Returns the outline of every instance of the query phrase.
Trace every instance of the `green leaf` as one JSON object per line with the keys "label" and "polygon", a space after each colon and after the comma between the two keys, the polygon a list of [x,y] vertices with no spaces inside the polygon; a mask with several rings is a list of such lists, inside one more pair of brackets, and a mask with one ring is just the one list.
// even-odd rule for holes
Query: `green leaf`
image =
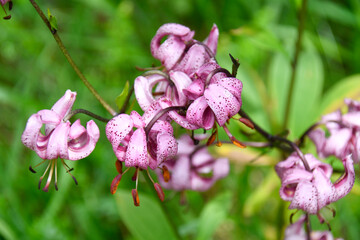
{"label": "green leaf", "polygon": [[52,31],[57,30],[58,28],[57,24],[57,20],[56,20],[55,16],[52,15],[48,7],[48,16]]}
{"label": "green leaf", "polygon": [[206,205],[200,215],[199,222],[198,234],[196,240],[205,240],[210,239],[216,230],[219,225],[225,220],[229,211],[231,203],[231,196],[232,196],[230,192],[226,192],[219,195],[208,203]]}
{"label": "green leaf", "polygon": [[319,108],[320,104],[320,99],[322,92],[324,76],[322,62],[320,56],[316,52],[308,51],[300,55],[292,99],[292,104],[290,109],[289,126],[291,137],[298,137],[310,126],[316,121],[320,114]]}
{"label": "green leaf", "polygon": [[339,81],[339,82],[326,92],[321,103],[321,113],[323,114],[331,112],[339,108],[343,105],[344,105],[344,98],[359,98],[360,94],[360,74],[350,76],[346,78]]}
{"label": "green leaf", "polygon": [[164,212],[161,208],[158,202],[143,193],[140,194],[140,207],[134,207],[133,200],[130,191],[122,190],[119,189],[115,195],[117,205],[119,214],[124,223],[133,236],[137,239],[142,240],[151,240],[166,239],[168,240],[177,239],[177,238]]}
{"label": "green leaf", "polygon": [[123,105],[124,104],[127,97],[129,93],[129,81],[127,81],[124,86],[123,90],[119,96],[117,96],[116,101],[115,99],[116,103],[116,104],[119,109],[122,109]]}

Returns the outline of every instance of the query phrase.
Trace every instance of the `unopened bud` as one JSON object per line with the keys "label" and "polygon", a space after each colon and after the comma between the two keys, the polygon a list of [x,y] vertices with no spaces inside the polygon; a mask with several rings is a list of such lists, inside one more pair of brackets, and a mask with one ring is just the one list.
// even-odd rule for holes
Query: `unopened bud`
{"label": "unopened bud", "polygon": [[114,194],[116,191],[120,182],[122,175],[123,174],[120,174],[116,176],[113,180],[111,184],[111,190],[110,188],[111,194]]}
{"label": "unopened bud", "polygon": [[163,201],[164,201],[165,196],[161,186],[159,185],[161,184],[155,183],[154,182],[154,187],[160,200]]}
{"label": "unopened bud", "polygon": [[137,189],[132,189],[132,196],[134,201],[134,205],[136,206],[140,206],[140,203]]}

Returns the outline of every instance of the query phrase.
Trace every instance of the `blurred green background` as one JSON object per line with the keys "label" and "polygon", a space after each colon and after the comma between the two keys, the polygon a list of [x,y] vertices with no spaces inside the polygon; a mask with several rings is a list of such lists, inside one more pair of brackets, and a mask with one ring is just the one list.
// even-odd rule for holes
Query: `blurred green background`
{"label": "blurred green background", "polygon": [[[225,145],[213,151],[231,158],[231,174],[205,193],[186,192],[187,202],[185,206],[179,205],[180,195],[166,190],[167,201],[160,205],[152,187],[142,177],[139,185],[141,208],[133,207],[130,191],[134,186],[129,174],[123,178],[115,195],[109,193],[111,181],[117,174],[114,165],[115,157],[104,133],[105,123],[97,122],[102,134],[94,152],[79,162],[68,162],[80,185],[75,185],[63,169],[59,168],[59,192],[51,186],[48,194],[36,188],[45,166],[37,168],[38,174],[31,173],[27,168],[40,162],[40,157],[22,145],[20,138],[29,116],[42,109],[48,109],[69,89],[78,93],[74,108],[84,108],[107,118],[111,117],[83,85],[60,51],[51,35],[29,2],[25,0],[14,0],[11,21],[0,21],[0,187],[0,238],[11,239],[204,239],[279,239],[289,222],[288,204],[280,200],[278,192],[280,183],[272,167],[281,159],[281,154],[274,150],[263,152],[249,148],[244,150]],[[217,58],[221,66],[231,69],[230,53],[241,61],[238,78],[244,82],[243,107],[261,126],[273,133],[283,131],[283,122],[298,23],[297,14],[302,1],[271,0],[257,1],[154,0],[146,1],[89,0],[65,1],[48,0],[38,2],[43,11],[50,9],[58,23],[58,32],[76,63],[100,94],[115,108],[115,99],[121,92],[126,80],[132,82],[140,73],[134,66],[149,67],[160,63],[151,56],[149,44],[157,29],[163,24],[169,22],[181,23],[196,31],[195,39],[204,40],[215,22],[219,28],[220,34]],[[337,1],[309,0],[302,51],[299,62],[289,126],[291,139],[295,139],[322,115],[342,106],[344,97],[360,98],[360,60],[360,4],[359,0]],[[331,206],[338,211],[334,220],[325,213],[333,229],[334,236],[358,240],[360,223],[359,184],[358,178],[352,193]],[[312,220],[314,229],[327,230],[325,224],[321,226],[315,216]],[[306,151],[315,152],[314,147],[307,142]],[[232,131],[238,131],[240,127],[232,123]],[[90,119],[85,116],[79,116],[84,123]],[[262,153],[267,155],[250,162]],[[241,140],[247,138],[235,133]]]}

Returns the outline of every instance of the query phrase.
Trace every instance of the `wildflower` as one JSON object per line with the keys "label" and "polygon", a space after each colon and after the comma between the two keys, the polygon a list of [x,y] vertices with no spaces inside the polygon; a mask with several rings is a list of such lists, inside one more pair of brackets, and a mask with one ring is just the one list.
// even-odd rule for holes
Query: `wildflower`
{"label": "wildflower", "polygon": [[207,149],[203,146],[205,145],[199,146],[194,145],[194,141],[187,135],[183,135],[178,141],[178,154],[176,158],[165,163],[164,164],[171,173],[170,179],[165,179],[163,174],[157,171],[160,183],[164,188],[171,189],[178,191],[188,190],[201,191],[207,191],[218,179],[223,178],[229,174],[229,163],[228,159],[224,158],[215,159],[214,157],[210,155]]}
{"label": "wildflower", "polygon": [[340,159],[341,159],[350,154],[352,154],[355,163],[359,162],[360,158],[360,102],[354,101],[346,98],[345,102],[348,107],[348,113],[343,114],[338,110],[334,112],[327,115],[323,116],[321,123],[325,124],[330,134],[329,138],[325,136],[325,131],[321,129],[316,129],[310,132],[308,136],[309,136],[316,146],[319,157],[326,157],[333,155]]}
{"label": "wildflower", "polygon": [[[57,190],[57,160],[59,157],[68,173],[71,169],[65,164],[64,159],[71,160],[78,160],[87,157],[93,150],[99,138],[99,129],[93,120],[90,120],[87,124],[86,130],[81,124],[79,119],[72,124],[69,122],[70,112],[76,97],[76,92],[72,92],[68,89],[64,96],[57,101],[50,110],[42,110],[37,113],[32,115],[29,119],[21,139],[24,145],[32,150],[34,150],[40,158],[45,159],[42,163],[49,159],[48,166],[45,171],[44,175],[40,178],[39,187],[43,178],[50,168],[50,173],[46,185],[43,190],[47,192],[55,169],[55,187]],[[44,124],[44,132],[42,133],[42,128]],[[34,170],[30,167],[33,172]]]}
{"label": "wildflower", "polygon": [[111,193],[114,194],[123,174],[131,167],[135,167],[135,173],[136,187],[132,192],[135,206],[139,206],[139,201],[137,192],[138,170],[146,170],[150,179],[154,184],[155,189],[162,200],[164,199],[161,187],[153,181],[147,169],[149,167],[154,170],[155,168],[159,167],[166,161],[174,157],[177,152],[177,143],[173,135],[173,129],[169,122],[159,119],[151,128],[147,133],[145,128],[153,114],[147,114],[142,117],[136,112],[134,110],[130,115],[124,114],[120,114],[109,121],[106,127],[106,134],[108,139],[112,145],[115,154],[117,158],[117,166],[122,164],[123,161],[128,169],[123,172],[119,166],[117,169],[119,174],[115,177],[111,185]]}
{"label": "wildflower", "polygon": [[311,154],[306,154],[305,158],[309,165],[310,171],[306,170],[300,158],[297,154],[293,154],[284,161],[279,163],[274,167],[282,183],[280,190],[280,196],[284,201],[292,201],[288,209],[301,209],[310,214],[317,214],[320,209],[329,204],[336,201],[349,193],[354,183],[355,177],[353,161],[350,155],[342,159],[342,162],[344,166],[344,175],[341,177],[333,184],[330,180],[332,173],[332,167],[328,164],[322,162],[318,160]]}

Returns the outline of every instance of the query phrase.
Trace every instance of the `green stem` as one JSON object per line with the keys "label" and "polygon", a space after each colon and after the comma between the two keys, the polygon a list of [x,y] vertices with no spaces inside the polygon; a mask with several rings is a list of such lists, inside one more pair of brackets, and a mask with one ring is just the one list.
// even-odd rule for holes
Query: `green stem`
{"label": "green stem", "polygon": [[287,98],[287,103],[285,111],[284,129],[288,128],[289,121],[290,109],[292,101],[292,97],[294,89],[298,61],[301,50],[302,43],[302,39],[305,26],[305,21],[307,5],[307,0],[302,0],[302,5],[300,10],[299,21],[298,30],[298,34],[296,42],[296,46],[294,58],[291,65],[292,69],[291,77],[290,81],[290,85]]}
{"label": "green stem", "polygon": [[49,20],[48,20],[43,12],[34,0],[30,0],[31,3],[41,18],[48,28],[52,34],[60,49],[68,61],[71,66],[75,71],[78,76],[82,81],[85,85],[95,97],[111,115],[115,116],[117,113],[98,93],[82,73],[74,62],[64,45],[61,39],[55,30],[51,27]]}

